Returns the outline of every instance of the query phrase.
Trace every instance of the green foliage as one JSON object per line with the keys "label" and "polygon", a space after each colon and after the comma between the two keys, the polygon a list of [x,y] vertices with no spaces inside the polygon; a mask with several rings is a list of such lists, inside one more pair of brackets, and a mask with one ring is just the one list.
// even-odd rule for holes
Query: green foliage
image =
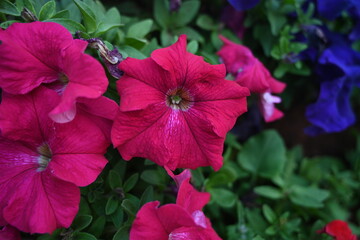
{"label": "green foliage", "polygon": [[[224,166],[216,172],[209,168],[192,169],[192,184],[198,189],[211,193],[211,201],[203,210],[222,239],[237,240],[255,240],[324,239],[314,232],[333,219],[353,220],[353,230],[359,234],[360,216],[359,203],[360,183],[360,135],[357,131],[352,133],[356,140],[342,156],[327,156],[321,152],[316,156],[303,156],[301,146],[289,148],[293,143],[285,142],[282,135],[294,133],[267,129],[245,140],[239,140],[236,135],[229,133],[226,138],[224,150]],[[187,34],[188,40],[187,51],[200,55],[210,64],[219,64],[219,59],[216,53],[223,44],[217,35],[223,35],[232,41],[248,46],[274,76],[287,84],[281,108],[289,109],[297,104],[304,105],[309,103],[303,91],[315,92],[308,76],[313,76],[312,66],[305,62],[290,60],[309,47],[294,36],[302,31],[302,25],[324,25],[324,21],[314,18],[315,6],[310,3],[307,8],[303,7],[303,0],[266,0],[247,12],[244,22],[246,30],[242,40],[221,21],[221,11],[225,1],[184,0],[178,12],[170,12],[168,0],[104,2],[88,0],[33,1],[29,0],[0,0],[0,28],[6,28],[15,22],[25,22],[19,15],[25,6],[41,21],[60,23],[74,35],[78,31],[83,38],[99,37],[111,48],[116,47],[124,58],[131,57],[145,60],[154,50],[174,43],[180,34]],[[70,228],[56,230],[53,234],[25,235],[27,239],[50,240],[102,239],[125,240],[129,238],[129,231],[139,209],[146,203],[157,200],[164,204],[175,202],[175,184],[163,169],[147,160],[135,159],[129,162],[124,161],[115,150],[109,148],[107,155],[109,162],[106,168],[94,183],[81,189],[81,200],[79,213]],[[115,79],[110,77],[108,95],[117,100]],[[97,52],[88,48],[87,52],[100,60]],[[289,14],[297,13],[298,18],[289,20]],[[281,129],[282,122],[278,125],[264,125]],[[347,16],[341,16],[345,21]]]}

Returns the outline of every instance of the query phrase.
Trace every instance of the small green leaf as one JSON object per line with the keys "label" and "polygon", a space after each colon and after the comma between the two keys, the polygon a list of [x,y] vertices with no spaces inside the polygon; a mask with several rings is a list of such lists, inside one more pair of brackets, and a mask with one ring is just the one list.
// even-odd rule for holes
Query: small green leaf
{"label": "small green leaf", "polygon": [[234,206],[235,203],[237,198],[235,194],[228,190],[220,188],[213,188],[208,191],[211,193],[211,196],[214,201],[215,202],[222,207],[227,208]]}
{"label": "small green leaf", "polygon": [[295,185],[296,186],[292,186],[290,194],[290,200],[294,203],[301,206],[315,208],[320,208],[324,206],[323,201],[329,197],[330,195],[329,191],[323,190],[316,187],[307,187]]}
{"label": "small green leaf", "polygon": [[120,13],[116,7],[113,7],[109,9],[101,20],[96,33],[96,36],[99,36],[114,28],[119,27],[122,25],[121,22],[121,17]]}
{"label": "small green leaf", "polygon": [[205,42],[204,41],[204,38],[199,32],[194,29],[190,27],[187,26],[185,27],[178,28],[173,30],[173,33],[176,35],[186,34],[189,41],[190,40],[195,40],[201,43]]}
{"label": "small green leaf", "polygon": [[262,208],[264,216],[265,216],[266,220],[270,223],[274,223],[276,221],[277,217],[275,213],[269,206],[265,204]]}
{"label": "small green leaf", "polygon": [[8,21],[3,22],[0,24],[0,28],[6,29],[7,28],[12,24],[20,21],[14,20],[10,20]]}
{"label": "small green leaf", "polygon": [[111,218],[113,223],[116,228],[118,228],[122,225],[124,216],[124,212],[122,207],[120,206],[119,206],[116,211],[112,214],[111,213]]}
{"label": "small green leaf", "polygon": [[286,149],[283,141],[280,135],[276,131],[272,130],[266,130],[257,135],[250,138],[244,145],[242,150],[238,156],[238,162],[243,168],[252,173],[267,178],[272,178],[281,173],[284,167],[286,160]]}
{"label": "small green leaf", "polygon": [[172,13],[171,17],[172,19],[173,25],[177,27],[181,27],[185,26],[193,20],[197,13],[200,7],[200,1],[196,0],[191,0],[183,2],[180,8],[177,12]]}
{"label": "small green leaf", "polygon": [[161,185],[163,184],[163,180],[161,175],[160,174],[157,170],[144,170],[141,175],[141,179],[148,183],[152,184],[153,185]]}
{"label": "small green leaf", "polygon": [[121,177],[119,173],[113,170],[110,170],[109,173],[108,180],[110,188],[113,189],[117,188],[122,187],[122,182]]}
{"label": "small green leaf", "polygon": [[117,231],[113,237],[113,239],[111,240],[128,240],[129,238],[129,228],[128,226],[124,226],[122,227]]}
{"label": "small green leaf", "polygon": [[105,211],[106,215],[109,215],[115,212],[118,207],[119,203],[119,201],[115,196],[111,196],[108,200],[106,204]]}
{"label": "small green leaf", "polygon": [[284,197],[284,195],[281,191],[281,190],[275,187],[271,186],[258,186],[254,188],[254,192],[259,195],[265,197],[272,199],[279,199]]}
{"label": "small green leaf", "polygon": [[68,18],[70,17],[70,13],[69,10],[65,9],[66,10],[62,10],[54,14],[51,18]]}
{"label": "small green leaf", "polygon": [[199,45],[197,41],[195,40],[193,40],[189,42],[187,46],[187,51],[194,54],[197,52]]}
{"label": "small green leaf", "polygon": [[140,201],[140,206],[141,206],[148,202],[152,201],[154,197],[153,194],[154,196],[154,191],[152,186],[148,186],[142,195]]}
{"label": "small green leaf", "polygon": [[78,215],[74,220],[72,224],[73,229],[80,232],[80,231],[84,229],[88,226],[89,226],[92,221],[93,217],[90,215]]}
{"label": "small green leaf", "polygon": [[139,174],[137,173],[135,173],[126,180],[123,187],[124,191],[124,192],[128,192],[135,186],[138,181],[139,177]]}
{"label": "small green leaf", "polygon": [[123,201],[121,205],[125,211],[126,211],[128,215],[133,216],[135,216],[137,212],[138,208],[133,201],[129,200],[130,199],[127,199],[123,200]]}
{"label": "small green leaf", "polygon": [[94,221],[93,222],[87,231],[97,237],[101,237],[99,236],[103,233],[106,222],[106,220],[105,216],[100,216]]}
{"label": "small green leaf", "polygon": [[40,8],[39,16],[39,20],[42,21],[50,18],[54,15],[56,8],[56,4],[54,0],[52,0],[43,5],[41,9]]}
{"label": "small green leaf", "polygon": [[63,18],[53,18],[43,21],[46,22],[55,22],[60,24],[66,28],[73,34],[78,31],[80,31],[85,32],[86,30],[83,25],[82,25],[79,23],[69,19]]}
{"label": "small green leaf", "polygon": [[15,16],[19,16],[20,15],[20,11],[18,10],[14,4],[7,0],[1,0],[0,3],[0,12],[6,14]]}
{"label": "small green leaf", "polygon": [[73,238],[71,239],[76,240],[96,240],[98,239],[94,236],[88,233],[82,232],[76,232],[73,234]]}
{"label": "small green leaf", "polygon": [[201,15],[197,18],[196,25],[205,30],[212,30],[216,27],[212,18],[208,15]]}
{"label": "small green leaf", "polygon": [[93,11],[85,2],[78,0],[73,0],[76,5],[79,9],[83,17],[84,23],[85,26],[89,33],[95,32],[97,28],[95,13]]}
{"label": "small green leaf", "polygon": [[169,24],[170,20],[169,8],[168,1],[164,0],[155,0],[154,3],[154,18],[160,26],[164,29],[166,29]]}
{"label": "small green leaf", "polygon": [[154,22],[150,19],[146,19],[146,20],[141,21],[134,24],[130,26],[128,30],[127,37],[134,38],[144,38],[151,30],[153,23]]}

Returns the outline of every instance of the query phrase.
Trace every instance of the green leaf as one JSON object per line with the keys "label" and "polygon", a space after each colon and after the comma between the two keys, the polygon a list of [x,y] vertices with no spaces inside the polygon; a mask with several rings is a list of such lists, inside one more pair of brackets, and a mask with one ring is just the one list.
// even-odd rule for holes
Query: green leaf
{"label": "green leaf", "polygon": [[194,54],[197,52],[199,45],[197,41],[195,40],[193,40],[189,42],[187,46],[187,51]]}
{"label": "green leaf", "polygon": [[111,196],[107,201],[106,205],[105,210],[106,215],[109,215],[115,212],[118,207],[119,203],[119,201],[116,196]]}
{"label": "green leaf", "polygon": [[127,34],[127,37],[136,38],[144,38],[151,30],[153,23],[154,22],[150,19],[145,19],[145,20],[138,22],[137,22],[129,27]]}
{"label": "green leaf", "polygon": [[154,191],[152,186],[148,186],[142,195],[140,201],[140,206],[144,205],[144,204],[153,200],[154,198]]}
{"label": "green leaf", "polygon": [[115,227],[118,228],[122,225],[124,216],[124,212],[122,207],[120,205],[117,209],[111,216],[112,221]]}
{"label": "green leaf", "polygon": [[109,173],[108,179],[109,185],[112,190],[116,188],[122,187],[122,182],[120,174],[114,170],[110,170]]}
{"label": "green leaf", "polygon": [[[37,16],[36,11],[34,6],[33,1],[29,0],[23,0],[24,5],[22,6],[25,7],[30,11],[30,12],[36,16]],[[24,9],[19,9],[19,11],[21,11]]]}
{"label": "green leaf", "polygon": [[85,2],[78,0],[73,0],[83,16],[84,24],[88,32],[91,33],[96,31],[97,27],[95,14],[91,8]]}
{"label": "green leaf", "polygon": [[272,199],[279,199],[284,197],[284,195],[281,191],[281,190],[275,187],[271,186],[258,186],[254,188],[254,192],[259,195],[265,197]]}
{"label": "green leaf", "polygon": [[132,189],[133,189],[136,184],[137,183],[139,178],[139,174],[137,173],[135,173],[126,180],[123,187],[124,191],[124,192],[128,192]]}
{"label": "green leaf", "polygon": [[39,16],[39,20],[42,21],[50,18],[54,15],[56,8],[56,4],[54,0],[52,0],[43,5],[41,9],[40,8]]}
{"label": "green leaf", "polygon": [[120,13],[116,7],[113,7],[109,9],[101,20],[96,33],[96,36],[99,36],[114,28],[119,27],[122,25],[121,22],[121,17]]}
{"label": "green leaf", "polygon": [[10,20],[8,21],[3,22],[0,24],[0,28],[6,29],[7,28],[12,24],[20,21],[14,20]]}
{"label": "green leaf", "polygon": [[169,24],[170,20],[169,8],[168,1],[164,0],[155,0],[154,3],[154,18],[159,25],[164,29],[166,29]]}
{"label": "green leaf", "polygon": [[80,231],[84,229],[88,226],[89,226],[92,221],[93,217],[90,215],[77,215],[72,224],[72,228],[75,230],[80,232]]}
{"label": "green leaf", "polygon": [[51,18],[68,18],[70,17],[70,13],[69,10],[65,10],[67,9],[63,10],[62,10],[53,15]]}
{"label": "green leaf", "polygon": [[238,156],[238,163],[245,169],[255,175],[259,175],[266,178],[273,178],[283,171],[286,160],[286,149],[283,140],[277,132],[273,130],[266,130],[257,135],[250,138],[244,145],[242,150]]}
{"label": "green leaf", "polygon": [[180,9],[176,12],[172,13],[172,15],[171,16],[173,25],[177,27],[181,27],[185,26],[193,20],[197,13],[200,7],[200,1],[196,0],[191,0],[189,1],[184,1],[181,5]]}
{"label": "green leaf", "polygon": [[330,192],[325,190],[320,189],[316,187],[307,187],[295,185],[296,186],[292,186],[290,194],[290,200],[294,203],[301,206],[315,208],[320,208],[324,206],[323,201],[329,197],[330,196]]}
{"label": "green leaf", "polygon": [[178,28],[173,30],[173,33],[176,35],[186,34],[189,41],[190,40],[195,40],[201,43],[205,42],[204,41],[204,38],[199,32],[192,28],[187,26],[185,27]]}
{"label": "green leaf", "polygon": [[234,206],[235,203],[237,198],[235,194],[230,191],[226,189],[218,188],[213,188],[208,191],[211,193],[212,200],[222,207],[227,208]]}
{"label": "green leaf", "polygon": [[160,186],[158,185],[163,185],[164,180],[158,170],[144,170],[141,175],[141,179],[150,184]]}
{"label": "green leaf", "polygon": [[106,222],[106,220],[105,216],[100,216],[94,221],[93,222],[87,231],[97,237],[101,237],[99,236],[103,233]]}
{"label": "green leaf", "polygon": [[14,4],[7,0],[1,0],[0,3],[0,12],[6,14],[15,16],[19,16],[20,15],[20,11],[18,10]]}
{"label": "green leaf", "polygon": [[115,234],[112,240],[128,240],[129,238],[129,228],[128,226],[124,226],[120,228]]}
{"label": "green leaf", "polygon": [[63,18],[53,18],[43,21],[46,22],[55,22],[60,24],[66,28],[73,34],[78,31],[82,31],[85,32],[86,30],[83,25],[82,25],[79,23],[69,19]]}
{"label": "green leaf", "polygon": [[140,59],[145,59],[146,57],[143,53],[136,49],[130,46],[124,45],[120,50],[119,48],[119,52],[123,55],[124,58],[129,57]]}
{"label": "green leaf", "polygon": [[76,232],[73,234],[73,238],[71,239],[76,240],[96,240],[98,239],[94,236],[88,233],[82,232]]}
{"label": "green leaf", "polygon": [[136,215],[138,208],[135,204],[134,202],[129,199],[125,199],[125,201],[124,199],[121,205],[123,208],[127,213],[129,215],[134,217]]}
{"label": "green leaf", "polygon": [[277,217],[275,213],[269,206],[265,204],[262,208],[264,216],[265,216],[266,220],[270,223],[274,223],[276,221]]}
{"label": "green leaf", "polygon": [[214,30],[216,27],[214,22],[212,18],[208,15],[201,15],[197,18],[196,25],[205,30]]}
{"label": "green leaf", "polygon": [[246,208],[245,210],[246,214],[246,218],[248,223],[248,226],[256,233],[262,235],[265,230],[267,226],[267,224],[260,212],[260,209],[250,209]]}

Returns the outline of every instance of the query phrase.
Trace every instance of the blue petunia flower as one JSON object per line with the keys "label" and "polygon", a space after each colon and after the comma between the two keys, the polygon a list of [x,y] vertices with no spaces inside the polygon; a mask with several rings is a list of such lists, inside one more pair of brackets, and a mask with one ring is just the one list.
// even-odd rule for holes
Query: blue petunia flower
{"label": "blue petunia flower", "polygon": [[340,132],[355,123],[355,116],[351,107],[350,98],[351,91],[354,86],[360,86],[360,53],[355,51],[351,47],[351,42],[349,41],[342,35],[328,32],[326,35],[330,42],[329,47],[323,52],[318,60],[318,64],[316,68],[316,72],[319,77],[320,83],[320,92],[317,102],[307,107],[306,113],[307,118],[313,125],[305,130],[308,135],[317,135],[323,133]]}
{"label": "blue petunia flower", "polygon": [[260,1],[261,0],[228,0],[228,1],[236,10],[240,11],[244,11],[252,8],[257,5]]}

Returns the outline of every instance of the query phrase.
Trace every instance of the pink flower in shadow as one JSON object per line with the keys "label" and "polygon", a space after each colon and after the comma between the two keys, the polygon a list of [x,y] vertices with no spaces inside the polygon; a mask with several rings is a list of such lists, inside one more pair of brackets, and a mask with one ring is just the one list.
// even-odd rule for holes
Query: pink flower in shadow
{"label": "pink flower in shadow", "polygon": [[97,122],[92,120],[95,116],[79,108],[78,113],[72,122],[60,124],[53,122],[47,114],[61,101],[59,95],[51,89],[41,86],[26,95],[14,95],[7,93],[3,93],[2,102],[0,106],[0,126],[1,134],[0,139],[0,190],[0,225],[9,224],[24,232],[37,233],[50,233],[57,228],[64,227],[69,227],[78,210],[80,198],[80,192],[78,186],[86,186],[94,181],[108,162],[103,155],[110,143],[107,135],[101,127],[97,126]]}
{"label": "pink flower in shadow", "polygon": [[259,94],[260,98],[260,110],[266,122],[270,122],[278,119],[284,116],[282,112],[275,108],[274,103],[278,103],[282,100],[278,97],[272,96],[271,93],[281,93],[287,85],[273,78],[269,72],[265,67],[252,53],[247,47],[233,42],[220,35],[220,39],[225,43],[217,53],[225,65],[228,73],[232,74],[235,78],[235,81],[240,85],[249,88],[251,93]]}
{"label": "pink flower in shadow", "polygon": [[203,192],[199,192],[194,189],[189,182],[190,178],[186,179],[188,180],[183,181],[179,189],[176,204],[169,204],[159,207],[159,202],[157,201],[147,203],[140,209],[132,226],[130,233],[130,240],[151,240],[155,239],[160,240],[181,240],[185,239],[190,240],[220,240],[220,238],[213,229],[209,220],[202,211],[202,209],[208,202],[211,194]]}
{"label": "pink flower in shadow", "polygon": [[56,23],[46,22],[34,22],[30,23],[15,23],[5,30],[0,29],[0,50],[1,54],[0,67],[0,87],[6,92],[13,94],[25,94],[33,90],[41,84],[46,84],[47,87],[54,89],[61,95],[61,100],[49,113],[51,118],[55,121],[61,123],[68,122],[75,118],[76,110],[76,102],[80,99],[85,98],[94,99],[98,98],[105,92],[108,85],[108,81],[104,69],[98,61],[89,55],[83,53],[87,45],[87,41],[73,39],[71,34],[67,29]]}

